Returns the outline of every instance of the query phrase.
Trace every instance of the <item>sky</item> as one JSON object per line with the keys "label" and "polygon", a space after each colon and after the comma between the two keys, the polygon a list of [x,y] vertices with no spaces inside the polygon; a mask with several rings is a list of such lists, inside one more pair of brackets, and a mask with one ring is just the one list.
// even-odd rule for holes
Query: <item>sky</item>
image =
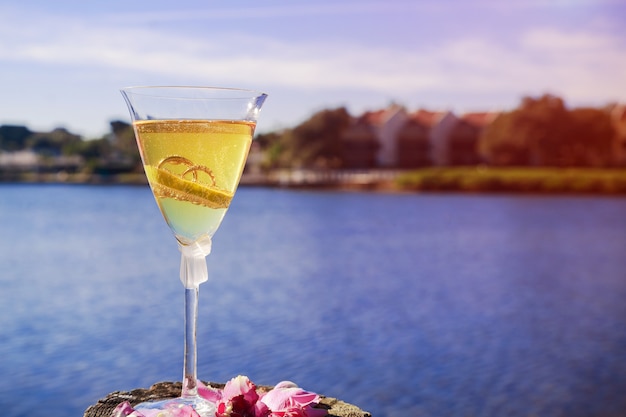
{"label": "sky", "polygon": [[269,93],[258,127],[262,133],[293,127],[319,110],[344,106],[355,116],[396,103],[409,109],[450,110],[456,112],[513,110],[525,96],[537,97],[546,93],[561,96],[569,107],[602,106],[612,102],[626,103],[626,0],[329,0],[303,1],[191,0],[165,1],[3,0],[0,4],[0,124],[22,124],[37,132],[63,127],[90,140],[109,133],[111,120],[131,121],[118,89],[133,85],[194,85],[251,88]]}

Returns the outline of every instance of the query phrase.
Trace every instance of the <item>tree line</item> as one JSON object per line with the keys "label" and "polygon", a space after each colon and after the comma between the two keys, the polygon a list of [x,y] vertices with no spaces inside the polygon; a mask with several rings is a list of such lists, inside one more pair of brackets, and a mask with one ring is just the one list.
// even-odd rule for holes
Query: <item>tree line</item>
{"label": "tree line", "polygon": [[524,98],[518,108],[501,114],[486,128],[479,139],[479,153],[494,166],[511,166],[580,167],[584,166],[605,167],[616,164],[620,149],[617,132],[609,111],[604,109],[590,108],[582,108],[568,109],[561,98],[551,95],[545,95],[538,98]]}
{"label": "tree line", "polygon": [[[614,166],[620,150],[615,126],[608,110],[600,108],[581,108],[569,109],[561,98],[551,95],[545,95],[536,98],[524,97],[517,108],[499,114],[482,132],[476,142],[476,151],[480,158],[480,163],[497,166],[594,167]],[[89,171],[141,171],[141,163],[131,125],[122,121],[112,121],[110,133],[100,138],[87,140],[62,128],[47,132],[34,132],[24,126],[0,125],[0,152],[11,152],[30,149],[44,159],[62,156],[79,155],[84,161],[83,169]],[[341,169],[345,164],[346,154],[351,151],[342,136],[355,120],[345,107],[320,110],[303,122],[292,128],[257,135],[256,141],[263,155],[263,165],[265,169],[288,168],[326,168]]]}
{"label": "tree line", "polygon": [[83,162],[82,170],[90,172],[103,172],[107,171],[130,172],[140,168],[140,158],[132,128],[129,124],[121,121],[114,121],[110,123],[111,129],[110,133],[99,138],[86,140],[64,128],[57,128],[48,132],[32,132],[28,127],[19,125],[0,125],[0,153],[6,152],[31,151],[38,155],[42,164],[60,157],[79,156]]}
{"label": "tree line", "polygon": [[[477,155],[477,163],[498,166],[593,167],[607,167],[619,164],[621,148],[615,125],[607,108],[580,108],[568,109],[562,98],[552,95],[544,95],[536,98],[524,97],[517,108],[499,114],[477,137],[474,150]],[[266,163],[269,168],[311,167],[320,166],[342,168],[346,152],[350,151],[341,139],[344,132],[350,125],[353,119],[346,109],[342,108],[322,110],[294,128],[259,136],[259,141],[266,153]]]}

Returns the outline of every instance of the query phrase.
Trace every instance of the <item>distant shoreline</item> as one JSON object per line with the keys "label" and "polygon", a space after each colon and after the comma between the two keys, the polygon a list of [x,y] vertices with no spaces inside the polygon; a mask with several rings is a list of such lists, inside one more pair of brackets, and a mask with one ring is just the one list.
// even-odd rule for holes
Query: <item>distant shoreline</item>
{"label": "distant shoreline", "polygon": [[[332,171],[310,170],[275,171],[269,174],[244,175],[241,181],[240,187],[258,187],[296,189],[322,189],[342,191],[359,191],[417,193],[424,192],[479,193],[566,194],[584,194],[626,196],[626,168],[603,169],[587,168],[501,168],[471,166],[467,167],[428,168],[406,171],[379,170],[361,171]],[[110,175],[77,173],[64,173],[2,172],[0,176],[0,184],[71,184],[94,185],[148,185],[144,173],[119,173]]]}

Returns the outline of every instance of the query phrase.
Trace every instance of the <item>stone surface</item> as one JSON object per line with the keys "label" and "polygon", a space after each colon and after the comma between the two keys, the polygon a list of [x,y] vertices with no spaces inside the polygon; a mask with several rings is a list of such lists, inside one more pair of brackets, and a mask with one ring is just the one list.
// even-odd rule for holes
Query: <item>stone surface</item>
{"label": "stone surface", "polygon": [[[136,405],[142,402],[172,398],[179,396],[183,385],[179,382],[160,382],[147,389],[137,389],[126,392],[117,391],[110,394],[105,398],[101,399],[95,404],[89,407],[84,414],[84,417],[110,417],[116,406],[122,402],[127,401],[132,405]],[[362,410],[356,406],[342,401],[335,398],[327,397],[320,394],[321,399],[319,407],[327,408],[329,417],[371,417],[371,414]],[[225,384],[211,383],[206,384],[216,388],[223,388]],[[272,389],[272,387],[262,386],[257,390],[267,391]]]}

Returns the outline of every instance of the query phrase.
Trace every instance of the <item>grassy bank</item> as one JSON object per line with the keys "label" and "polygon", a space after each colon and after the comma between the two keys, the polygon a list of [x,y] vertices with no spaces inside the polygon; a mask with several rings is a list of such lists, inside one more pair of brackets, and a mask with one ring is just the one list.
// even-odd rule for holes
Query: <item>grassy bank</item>
{"label": "grassy bank", "polygon": [[626,169],[598,169],[576,168],[567,169],[549,168],[503,168],[481,167],[449,167],[447,168],[433,168],[421,169],[400,175],[396,181],[397,187],[403,190],[424,191],[492,192],[558,193],[621,194],[626,195]]}
{"label": "grassy bank", "polygon": [[[253,184],[258,186],[279,187],[318,188],[320,187],[332,189],[384,191],[410,191],[473,192],[548,193],[626,195],[626,169],[592,169],[576,168],[568,169],[546,168],[504,168],[482,167],[447,167],[443,168],[427,168],[403,173],[394,178],[380,179],[373,178],[365,183],[355,180],[309,182],[302,184],[284,184],[266,179]],[[82,184],[147,184],[144,172],[112,175],[49,173],[0,173],[0,182],[19,183],[59,183]]]}

